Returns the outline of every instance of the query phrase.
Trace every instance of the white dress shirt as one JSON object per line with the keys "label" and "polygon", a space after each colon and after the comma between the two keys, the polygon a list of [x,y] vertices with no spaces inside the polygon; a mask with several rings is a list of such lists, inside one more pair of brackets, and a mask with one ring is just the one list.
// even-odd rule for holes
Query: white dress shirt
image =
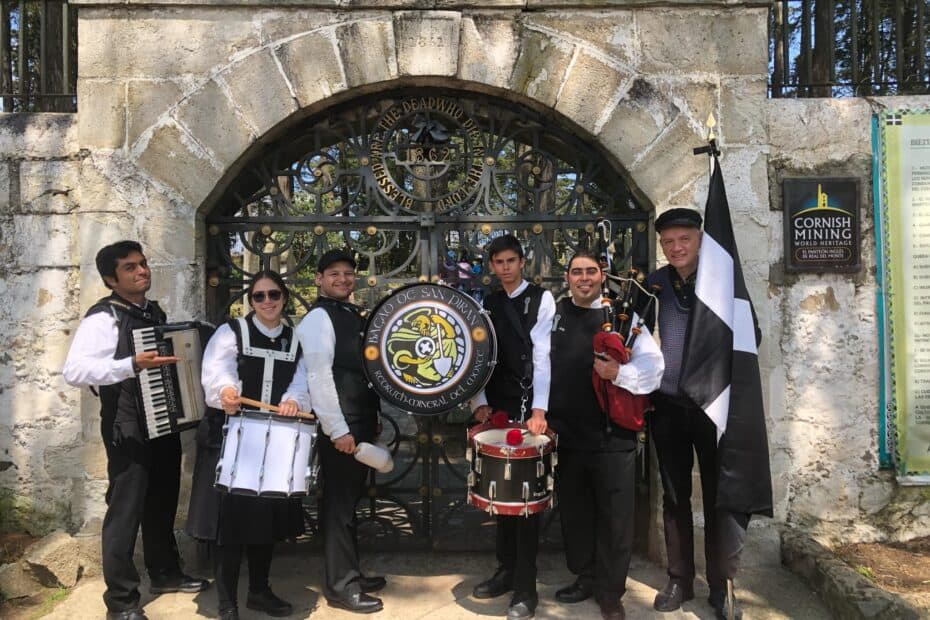
{"label": "white dress shirt", "polygon": [[[259,400],[261,395],[242,394],[242,385],[238,373],[238,348],[235,334],[228,324],[224,323],[216,331],[209,341],[205,350],[202,365],[201,380],[207,405],[221,410],[220,391],[226,387],[234,387],[239,395]],[[299,359],[293,378],[279,402],[293,400],[297,402],[300,409],[308,412],[311,408],[311,400],[308,389],[306,368],[303,359]],[[252,319],[252,323],[260,333],[270,338],[276,338],[283,330],[283,325],[279,325],[272,329],[267,327],[259,321]],[[264,363],[261,359],[256,358],[256,362]],[[269,403],[275,405],[281,403]]]}
{"label": "white dress shirt", "polygon": [[[620,365],[617,376],[612,380],[613,384],[625,389],[634,394],[648,394],[658,389],[664,370],[664,358],[659,347],[646,326],[642,325],[640,333],[634,342],[630,358],[628,363]],[[602,305],[599,297],[591,304],[590,309],[600,309]],[[640,319],[635,312],[632,319],[633,326],[637,324]]]}
{"label": "white dress shirt", "polygon": [[[548,290],[544,289],[537,314],[536,321],[530,331],[530,339],[533,346],[533,380],[532,384],[533,398],[530,408],[548,410],[551,374],[550,353],[550,343],[552,324],[556,309],[554,298]],[[472,411],[488,403],[485,391],[483,388],[470,402]],[[508,297],[512,299],[523,293],[529,284],[525,279]]]}
{"label": "white dress shirt", "polygon": [[111,311],[100,311],[82,319],[76,332],[62,370],[65,381],[72,386],[98,386],[115,384],[135,376],[131,356],[118,360],[114,359],[119,339],[118,323]]}
{"label": "white dress shirt", "polygon": [[313,385],[312,406],[324,433],[333,441],[349,433],[349,428],[340,406],[332,370],[335,354],[336,336],[332,322],[326,310],[322,308],[315,308],[305,316],[296,329],[296,333],[302,348],[308,384]]}

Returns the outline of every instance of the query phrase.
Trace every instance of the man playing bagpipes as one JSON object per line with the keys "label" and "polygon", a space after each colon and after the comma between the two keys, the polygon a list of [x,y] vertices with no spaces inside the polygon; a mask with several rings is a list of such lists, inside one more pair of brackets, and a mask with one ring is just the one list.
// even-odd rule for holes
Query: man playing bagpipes
{"label": "man playing bagpipes", "polygon": [[[552,386],[547,419],[559,438],[556,492],[559,502],[568,567],[577,577],[574,583],[557,591],[556,600],[565,603],[577,603],[594,595],[605,619],[616,620],[626,617],[622,602],[633,546],[635,466],[637,432],[642,430],[642,415],[648,402],[645,396],[658,387],[665,367],[660,349],[644,326],[638,336],[614,332],[609,310],[610,301],[602,299],[602,286],[608,279],[597,256],[586,250],[580,250],[570,259],[565,277],[572,296],[558,302],[551,339]],[[635,325],[636,316],[629,309],[626,323]]]}

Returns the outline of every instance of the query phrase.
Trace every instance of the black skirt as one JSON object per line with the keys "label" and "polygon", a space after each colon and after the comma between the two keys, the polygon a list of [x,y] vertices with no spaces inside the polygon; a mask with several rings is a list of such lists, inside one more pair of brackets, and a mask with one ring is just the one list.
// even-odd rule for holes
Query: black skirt
{"label": "black skirt", "polygon": [[304,519],[301,498],[280,498],[258,497],[225,493],[215,488],[216,470],[221,454],[221,446],[217,444],[215,431],[218,422],[223,419],[207,413],[198,429],[196,462],[194,468],[191,497],[185,531],[194,538],[205,541],[214,541],[220,544],[265,544],[297,537],[304,533]]}

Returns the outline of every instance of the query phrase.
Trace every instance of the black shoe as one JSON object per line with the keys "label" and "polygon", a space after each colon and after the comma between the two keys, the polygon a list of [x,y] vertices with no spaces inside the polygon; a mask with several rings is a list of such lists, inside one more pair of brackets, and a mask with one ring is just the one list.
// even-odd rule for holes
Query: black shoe
{"label": "black shoe", "polygon": [[566,587],[557,590],[555,594],[555,598],[558,602],[571,604],[581,602],[591,597],[593,593],[592,588],[580,579],[576,579],[574,583]]}
{"label": "black shoe", "polygon": [[479,599],[495,598],[513,590],[513,577],[511,572],[503,568],[498,568],[494,575],[489,579],[476,585],[473,591],[473,597]]}
{"label": "black shoe", "polygon": [[600,601],[599,604],[600,609],[603,620],[625,620],[625,610],[621,601],[617,600],[615,601]]}
{"label": "black shoe", "polygon": [[359,584],[360,588],[363,593],[369,593],[376,592],[382,589],[386,586],[386,579],[381,576],[371,576],[367,577],[363,576],[357,579],[357,583]]}
{"label": "black shoe", "polygon": [[348,593],[338,596],[326,596],[327,603],[332,607],[346,610],[357,613],[372,613],[377,612],[383,609],[383,603],[380,598],[374,597],[362,592],[356,592],[354,593]]}
{"label": "black shoe", "polygon": [[[708,602],[715,611],[715,618],[718,620],[730,620],[730,602],[728,599],[725,587],[715,587],[710,589],[710,593],[708,597]],[[737,602],[733,599],[733,620],[741,620],[742,616],[742,612]]]}
{"label": "black shoe", "polygon": [[106,616],[108,620],[148,620],[148,619],[141,607],[136,609],[126,610],[117,612],[115,611],[108,611]]}
{"label": "black shoe", "polygon": [[209,582],[205,579],[197,578],[180,573],[162,576],[150,575],[151,579],[150,592],[153,594],[159,594],[179,592],[190,593],[196,593],[204,590],[209,587]]}
{"label": "black shoe", "polygon": [[259,592],[249,592],[246,603],[246,607],[252,610],[261,611],[271,616],[278,617],[291,615],[293,609],[292,605],[275,595],[269,587]]}
{"label": "black shoe", "polygon": [[694,598],[693,585],[686,586],[676,581],[669,581],[664,589],[657,593],[653,606],[656,611],[665,612],[673,611],[680,608],[683,602],[690,600]]}
{"label": "black shoe", "polygon": [[222,610],[220,611],[219,620],[239,620],[238,608],[229,608],[231,609]]}
{"label": "black shoe", "polygon": [[515,593],[511,601],[507,614],[507,620],[528,620],[534,617],[536,608],[538,603],[538,598],[536,594],[520,593]]}

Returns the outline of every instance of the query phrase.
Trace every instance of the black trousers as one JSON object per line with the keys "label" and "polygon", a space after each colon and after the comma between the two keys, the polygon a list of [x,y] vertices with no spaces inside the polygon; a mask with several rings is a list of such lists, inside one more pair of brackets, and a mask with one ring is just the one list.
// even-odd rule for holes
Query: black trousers
{"label": "black trousers", "polygon": [[496,554],[500,567],[512,574],[515,595],[536,595],[537,557],[541,512],[527,516],[514,516],[498,515],[496,533]]}
{"label": "black trousers", "polygon": [[320,506],[320,517],[324,548],[325,581],[327,590],[333,595],[349,594],[359,586],[353,582],[361,576],[357,543],[356,505],[364,493],[369,468],[355,460],[354,456],[337,451],[327,435],[320,433],[318,444],[323,482],[323,490]]}
{"label": "black trousers", "polygon": [[617,599],[623,596],[632,555],[634,530],[635,450],[615,451],[585,451],[560,448],[556,477],[556,491],[559,502],[562,530],[569,570],[593,589],[598,600]]}
{"label": "black trousers", "polygon": [[132,559],[137,537],[141,525],[145,566],[150,576],[171,576],[180,573],[180,561],[174,533],[174,523],[177,509],[181,460],[181,447],[179,435],[174,434],[147,441],[126,437],[122,438],[118,445],[113,445],[112,428],[103,423],[102,433],[107,453],[109,486],[106,494],[107,508],[102,531],[102,561],[104,578],[107,588],[104,594],[105,603],[109,611],[120,611],[137,608],[140,598],[139,588],[140,577]]}
{"label": "black trousers", "polygon": [[695,452],[697,455],[701,482],[705,527],[705,555],[707,584],[713,589],[724,588],[727,579],[735,577],[750,515],[720,511],[716,508],[718,476],[716,426],[699,408],[689,408],[658,401],[655,410],[650,414],[649,423],[658,459],[663,488],[663,516],[669,578],[689,585],[695,577],[693,519],[690,500],[692,492],[692,472]]}
{"label": "black trousers", "polygon": [[243,549],[245,547],[249,568],[249,591],[257,593],[263,591],[269,587],[269,576],[274,544],[245,545],[237,544],[214,545],[214,569],[218,600],[218,607],[220,612],[237,608],[237,592]]}

